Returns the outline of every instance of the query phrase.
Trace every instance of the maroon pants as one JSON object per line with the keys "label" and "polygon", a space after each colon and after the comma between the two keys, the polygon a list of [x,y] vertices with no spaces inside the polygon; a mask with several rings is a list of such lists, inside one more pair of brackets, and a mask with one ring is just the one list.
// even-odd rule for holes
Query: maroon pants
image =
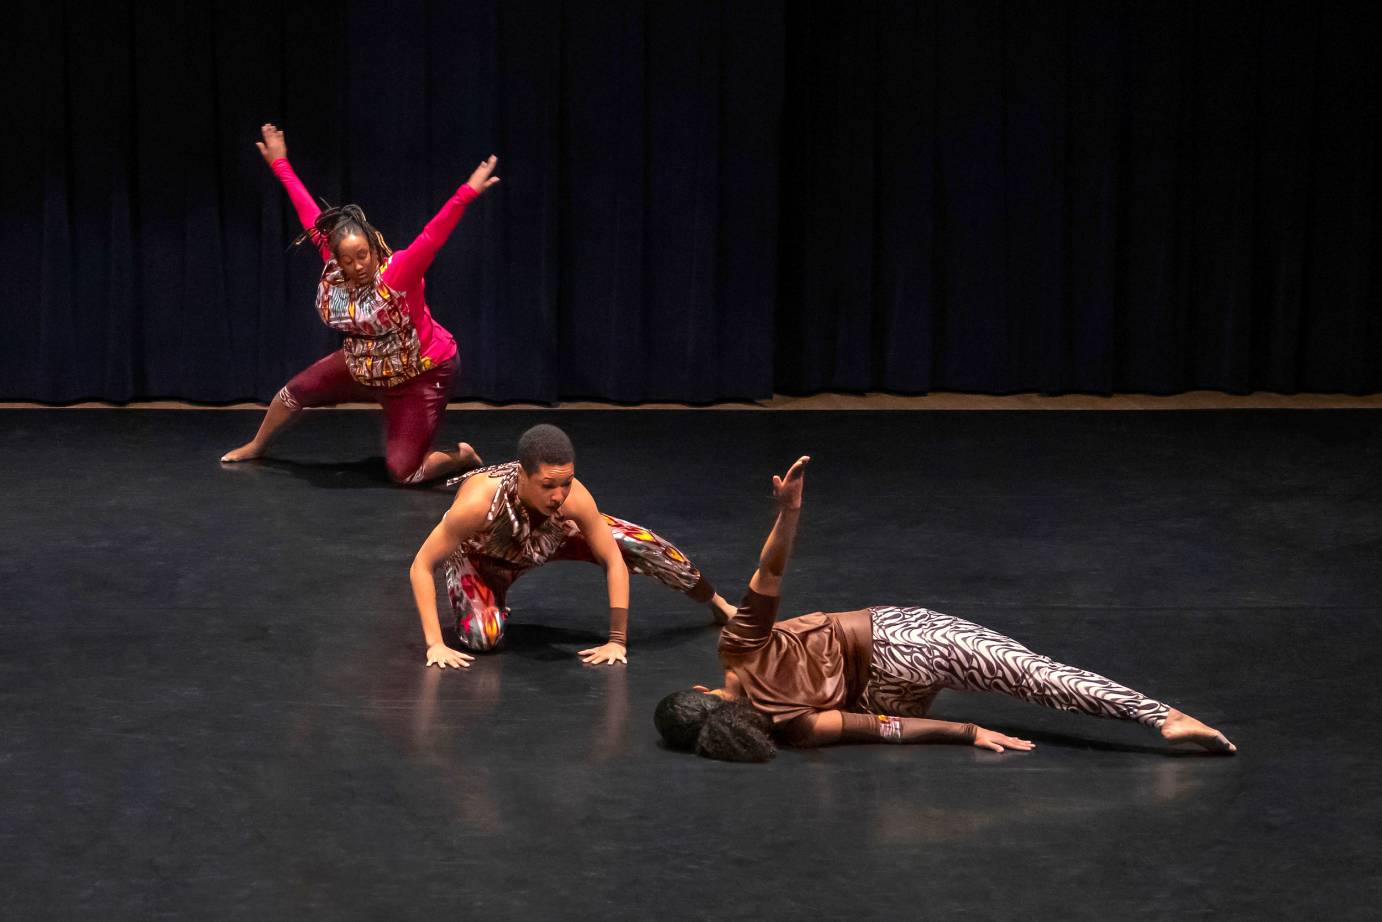
{"label": "maroon pants", "polygon": [[338,349],[297,374],[277,395],[290,410],[349,402],[378,402],[384,410],[386,421],[386,462],[391,479],[401,483],[416,483],[421,479],[422,469],[451,393],[451,383],[458,368],[458,358],[453,357],[406,382],[393,387],[363,385],[350,376],[342,351]]}

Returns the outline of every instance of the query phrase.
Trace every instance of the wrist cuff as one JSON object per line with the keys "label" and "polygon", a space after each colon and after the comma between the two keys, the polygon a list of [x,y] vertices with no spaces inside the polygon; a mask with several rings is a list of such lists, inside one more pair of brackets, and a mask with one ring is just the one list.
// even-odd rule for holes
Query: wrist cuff
{"label": "wrist cuff", "polygon": [[620,644],[627,647],[628,607],[610,607],[610,619],[609,642]]}
{"label": "wrist cuff", "polygon": [[843,712],[841,716],[842,720],[842,740],[849,742],[900,742],[901,725],[897,718],[854,712]]}

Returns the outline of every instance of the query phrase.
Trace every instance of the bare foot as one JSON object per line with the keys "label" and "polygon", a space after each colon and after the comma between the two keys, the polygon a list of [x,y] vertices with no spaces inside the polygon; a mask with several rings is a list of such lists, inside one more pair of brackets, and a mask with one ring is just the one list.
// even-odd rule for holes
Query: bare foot
{"label": "bare foot", "polygon": [[1177,710],[1171,708],[1160,733],[1166,741],[1172,743],[1190,742],[1200,746],[1208,751],[1229,754],[1236,752],[1236,746],[1221,733],[1196,719]]}
{"label": "bare foot", "polygon": [[713,596],[708,605],[716,625],[723,626],[736,614],[737,609],[717,593]]}
{"label": "bare foot", "polygon": [[252,441],[221,456],[220,462],[231,463],[253,460],[263,456],[264,448]]}
{"label": "bare foot", "polygon": [[456,460],[462,469],[469,469],[479,467],[483,465],[483,461],[481,457],[468,442],[461,442],[457,444]]}
{"label": "bare foot", "polygon": [[[457,475],[481,466],[483,462],[477,452],[467,443],[460,442],[455,453],[431,451],[426,458],[418,482],[425,483],[441,478]],[[452,485],[452,480],[447,480],[447,486]]]}

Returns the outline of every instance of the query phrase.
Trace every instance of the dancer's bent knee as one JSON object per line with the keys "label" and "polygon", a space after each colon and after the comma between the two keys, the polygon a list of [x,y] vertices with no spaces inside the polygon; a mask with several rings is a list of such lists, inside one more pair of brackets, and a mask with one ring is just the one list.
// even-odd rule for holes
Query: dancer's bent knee
{"label": "dancer's bent knee", "polygon": [[449,601],[456,618],[456,629],[460,643],[469,650],[484,652],[497,649],[503,642],[509,610],[501,604],[493,589],[480,578],[469,561],[453,557],[446,562],[444,570]]}
{"label": "dancer's bent knee", "polygon": [[493,609],[483,610],[467,609],[458,613],[456,628],[459,641],[466,649],[479,652],[488,652],[499,648],[503,643],[507,618],[507,611],[502,609]]}
{"label": "dancer's bent knee", "polygon": [[421,459],[417,457],[417,452],[410,449],[405,452],[389,449],[386,453],[386,465],[390,479],[395,483],[402,484],[415,484],[423,481],[427,451],[423,451]]}

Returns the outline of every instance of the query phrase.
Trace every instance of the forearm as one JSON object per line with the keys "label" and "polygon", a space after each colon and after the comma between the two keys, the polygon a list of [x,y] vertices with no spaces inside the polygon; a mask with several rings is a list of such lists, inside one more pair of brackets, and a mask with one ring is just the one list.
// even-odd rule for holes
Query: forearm
{"label": "forearm", "polygon": [[780,507],[776,521],[760,553],[757,570],[750,583],[751,588],[763,594],[776,595],[792,552],[800,514],[800,508]]}
{"label": "forearm", "polygon": [[923,718],[896,717],[843,712],[841,724],[841,742],[956,743],[968,745],[974,743],[976,725]]}
{"label": "forearm", "polygon": [[409,246],[395,253],[385,274],[385,282],[399,291],[407,291],[412,289],[430,266],[437,253],[453,231],[463,215],[467,205],[477,197],[478,193],[468,184],[463,184],[442,207]]}
{"label": "forearm", "polygon": [[272,161],[271,170],[282,185],[292,204],[304,229],[311,230],[321,211],[301,180],[295,172],[287,158],[283,157]]}
{"label": "forearm", "polygon": [[797,720],[796,725],[787,728],[788,738],[797,746],[823,746],[841,743],[946,743],[973,744],[977,729],[975,725],[920,718],[903,718],[832,710],[812,714]]}
{"label": "forearm", "polygon": [[437,610],[436,590],[433,568],[416,559],[410,569],[410,580],[426,643],[428,647],[444,643]]}
{"label": "forearm", "polygon": [[283,157],[273,161],[270,168],[282,185],[293,206],[304,231],[313,234],[313,240],[326,260],[331,257],[324,241],[317,239],[314,230],[316,220],[320,213],[320,209],[311,195],[293,169],[287,158]]}
{"label": "forearm", "polygon": [[620,556],[606,567],[607,586],[610,611],[610,621],[609,640],[627,647],[629,592],[629,577],[627,568]]}

